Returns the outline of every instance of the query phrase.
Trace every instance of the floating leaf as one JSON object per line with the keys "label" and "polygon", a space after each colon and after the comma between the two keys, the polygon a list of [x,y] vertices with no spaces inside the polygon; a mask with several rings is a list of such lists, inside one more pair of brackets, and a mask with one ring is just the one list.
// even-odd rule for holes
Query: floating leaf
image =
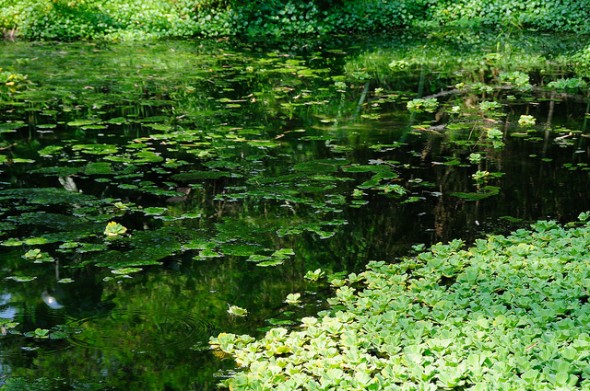
{"label": "floating leaf", "polygon": [[33,259],[40,258],[41,256],[41,250],[39,249],[33,249],[24,254],[23,258],[28,259]]}
{"label": "floating leaf", "polygon": [[168,209],[163,207],[149,207],[143,209],[143,213],[148,216],[159,216],[167,212]]}
{"label": "floating leaf", "polygon": [[219,258],[223,256],[224,255],[220,253],[207,248],[202,250],[201,250],[198,255],[194,257],[194,259],[199,260],[205,260],[215,258]]}
{"label": "floating leaf", "polygon": [[57,188],[22,188],[16,189],[0,190],[0,200],[5,197],[9,197],[13,199],[23,199],[32,204],[53,205],[60,204],[77,205],[93,203],[100,203],[101,201],[92,196]]}
{"label": "floating leaf", "polygon": [[304,278],[314,282],[316,282],[321,278],[325,276],[325,273],[319,268],[314,271],[309,271],[305,274]]}
{"label": "floating leaf", "polygon": [[136,154],[136,158],[135,163],[155,163],[163,161],[164,159],[163,157],[156,153],[151,151],[141,151]]}
{"label": "floating leaf", "polygon": [[126,275],[139,272],[143,270],[142,268],[126,267],[124,268],[120,268],[111,270],[111,273],[119,275]]}
{"label": "floating leaf", "polygon": [[77,120],[71,121],[67,123],[68,126],[75,127],[80,127],[94,124],[98,121],[94,119],[79,119]]}
{"label": "floating leaf", "polygon": [[52,145],[44,148],[38,151],[39,155],[44,157],[48,157],[59,153],[63,151],[64,147],[62,146],[58,146]]}
{"label": "floating leaf", "polygon": [[23,121],[14,121],[12,122],[4,122],[0,123],[0,134],[3,133],[11,133],[16,131],[16,130],[25,126],[25,122]]}
{"label": "floating leaf", "polygon": [[35,160],[31,159],[21,158],[13,158],[11,162],[16,164],[19,163],[26,163],[28,164],[35,163]]}
{"label": "floating leaf", "polygon": [[226,255],[233,256],[241,256],[248,257],[254,254],[262,248],[257,245],[253,245],[231,244],[224,244],[219,247],[222,253]]}
{"label": "floating leaf", "polygon": [[26,252],[23,256],[24,259],[31,261],[34,263],[44,263],[53,262],[54,260],[50,255],[41,251],[40,249],[36,248],[37,249],[32,249]]}
{"label": "floating leaf", "polygon": [[45,339],[49,338],[49,334],[50,330],[46,329],[37,328],[32,332],[28,332],[24,333],[25,336],[40,339]]}
{"label": "floating leaf", "polygon": [[231,177],[232,173],[225,172],[221,171],[191,171],[188,172],[172,175],[171,179],[183,182],[189,182],[201,180],[206,179],[217,179],[227,177]]}
{"label": "floating leaf", "polygon": [[530,115],[521,115],[518,121],[519,126],[526,127],[534,126],[536,123],[536,118]]}
{"label": "floating leaf", "polygon": [[296,305],[300,303],[300,299],[301,295],[300,293],[291,293],[287,295],[285,302],[286,303],[292,305]]}
{"label": "floating leaf", "polygon": [[486,186],[479,192],[468,193],[462,192],[455,192],[450,194],[451,196],[464,199],[470,201],[476,201],[484,199],[498,195],[500,192],[500,188],[493,186]]}
{"label": "floating leaf", "polygon": [[114,174],[113,169],[111,164],[106,162],[95,162],[91,163],[88,163],[85,168],[84,173],[87,175],[109,175]]}
{"label": "floating leaf", "polygon": [[113,238],[126,233],[127,232],[127,228],[116,222],[112,221],[107,224],[107,225],[104,231],[104,234],[108,237],[113,237]]}
{"label": "floating leaf", "polygon": [[276,266],[280,265],[284,263],[285,259],[281,258],[270,258],[270,259],[263,261],[258,262],[257,265],[257,266],[262,267],[269,267]]}
{"label": "floating leaf", "polygon": [[22,276],[9,276],[4,279],[11,280],[18,282],[30,282],[36,279],[38,277]]}
{"label": "floating leaf", "polygon": [[113,268],[113,269],[125,267],[135,267],[161,264],[160,260],[171,255],[181,250],[181,245],[177,236],[184,231],[173,228],[164,227],[160,229],[141,231],[135,231],[132,236],[128,236],[122,239],[128,247],[124,251],[114,250],[100,252],[90,259],[90,262],[94,262],[96,266]]}
{"label": "floating leaf", "polygon": [[16,239],[7,239],[7,240],[2,242],[2,246],[11,247],[17,247],[23,245],[23,241]]}
{"label": "floating leaf", "polygon": [[55,124],[39,124],[35,126],[39,129],[44,129],[42,130],[49,129],[54,129],[58,126]]}
{"label": "floating leaf", "polygon": [[248,312],[246,309],[240,307],[235,305],[231,305],[227,311],[230,315],[237,317],[243,317],[247,316]]}
{"label": "floating leaf", "polygon": [[36,237],[34,238],[28,238],[23,241],[25,245],[39,245],[46,244],[52,242],[51,240],[45,237]]}

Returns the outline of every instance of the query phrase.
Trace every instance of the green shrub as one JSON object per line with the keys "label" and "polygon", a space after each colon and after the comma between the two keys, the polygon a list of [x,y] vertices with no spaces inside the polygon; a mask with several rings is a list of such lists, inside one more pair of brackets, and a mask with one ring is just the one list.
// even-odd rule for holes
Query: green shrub
{"label": "green shrub", "polygon": [[111,37],[157,37],[201,35],[208,36],[246,35],[257,36],[321,35],[335,33],[362,33],[388,31],[402,27],[413,26],[430,27],[442,25],[451,26],[530,28],[550,31],[590,33],[590,25],[586,23],[586,17],[590,12],[590,2],[564,2],[560,0],[541,1],[537,0],[468,0],[257,0],[246,2],[235,0],[56,0],[0,0],[0,30],[16,30],[21,36],[31,39],[69,39]]}
{"label": "green shrub", "polygon": [[112,18],[106,14],[95,4],[83,1],[49,0],[26,0],[21,2],[21,8],[19,12],[19,17],[15,23],[21,35],[31,39],[87,39],[99,36],[114,27]]}
{"label": "green shrub", "polygon": [[536,0],[521,0],[517,1],[509,0],[443,0],[436,3],[432,10],[432,20],[441,24],[454,24],[466,21],[486,26],[511,26],[521,28],[535,28],[541,30],[583,33],[590,33],[590,28],[585,19],[590,12],[590,3],[586,2],[551,0],[544,1]]}
{"label": "green shrub", "polygon": [[365,1],[346,1],[342,6],[337,8],[327,16],[326,20],[332,31],[340,33],[345,32],[364,32],[385,31],[413,24],[414,21],[425,17],[425,9],[421,1],[383,1],[367,0]]}
{"label": "green shrub", "polygon": [[569,78],[567,79],[561,79],[548,83],[547,87],[555,90],[569,92],[587,92],[587,84],[584,80],[577,78]]}

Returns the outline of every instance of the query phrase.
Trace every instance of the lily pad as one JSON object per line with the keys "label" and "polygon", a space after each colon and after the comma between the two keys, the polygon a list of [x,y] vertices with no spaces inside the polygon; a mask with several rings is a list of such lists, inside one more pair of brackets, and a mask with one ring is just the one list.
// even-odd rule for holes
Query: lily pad
{"label": "lily pad", "polygon": [[160,216],[166,213],[168,209],[164,207],[149,207],[143,209],[143,213],[148,216]]}
{"label": "lily pad", "polygon": [[20,275],[22,276],[11,276],[4,278],[7,280],[12,280],[16,282],[27,283],[25,282],[30,282],[38,278],[37,277],[27,276]]}
{"label": "lily pad", "polygon": [[232,175],[231,173],[220,171],[216,171],[210,170],[212,171],[192,171],[173,175],[170,177],[174,180],[182,182],[191,182],[199,180],[205,180],[218,179],[226,177],[231,177]]}
{"label": "lily pad", "polygon": [[0,201],[10,199],[14,200],[18,199],[22,199],[32,204],[53,205],[62,204],[66,204],[70,205],[75,204],[84,204],[96,202],[98,200],[93,196],[69,191],[57,188],[20,188],[16,189],[0,190]]}
{"label": "lily pad", "polygon": [[106,162],[93,162],[87,164],[83,172],[87,175],[112,175],[114,172],[111,164]]}
{"label": "lily pad", "polygon": [[122,268],[119,268],[111,270],[111,273],[119,275],[126,275],[139,272],[143,270],[142,268],[130,267],[126,267]]}
{"label": "lily pad", "polygon": [[116,145],[106,144],[77,144],[72,146],[72,151],[79,151],[86,154],[95,155],[114,155],[118,153],[118,148]]}
{"label": "lily pad", "polygon": [[61,153],[65,147],[61,146],[51,145],[44,148],[38,151],[39,155],[43,157],[48,157]]}

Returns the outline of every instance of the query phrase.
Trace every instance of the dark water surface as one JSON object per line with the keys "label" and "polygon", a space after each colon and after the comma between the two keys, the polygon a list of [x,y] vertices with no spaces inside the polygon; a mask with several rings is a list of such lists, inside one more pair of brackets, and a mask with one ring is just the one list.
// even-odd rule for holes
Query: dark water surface
{"label": "dark water surface", "polygon": [[[0,43],[1,72],[19,73],[29,78],[0,88],[0,379],[15,389],[117,389],[168,390],[211,389],[235,364],[207,348],[209,337],[221,332],[258,334],[272,325],[296,325],[298,319],[324,309],[331,274],[360,271],[369,260],[393,260],[412,253],[412,246],[459,238],[469,241],[488,232],[505,232],[539,219],[571,220],[590,208],[587,86],[549,87],[549,82],[585,76],[566,62],[586,45],[578,38],[482,36],[462,37],[441,35],[313,42],[251,44],[222,41],[179,41],[131,44],[73,43]],[[438,98],[434,111],[410,112],[406,104],[414,98]],[[233,304],[249,311],[246,317],[234,317],[227,311]],[[301,305],[285,304],[287,293],[301,293]],[[307,272],[321,269],[327,276],[316,281],[304,278]],[[120,223],[118,236],[104,233],[110,222]],[[530,115],[536,124],[518,124],[523,115]]]}

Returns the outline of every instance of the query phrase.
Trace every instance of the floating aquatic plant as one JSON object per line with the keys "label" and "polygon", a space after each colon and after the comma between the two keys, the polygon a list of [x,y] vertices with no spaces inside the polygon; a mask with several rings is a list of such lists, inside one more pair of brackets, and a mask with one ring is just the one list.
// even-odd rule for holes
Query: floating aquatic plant
{"label": "floating aquatic plant", "polygon": [[285,303],[292,305],[296,305],[300,303],[301,302],[300,297],[301,299],[301,294],[299,293],[292,293],[288,294],[285,300]]}
{"label": "floating aquatic plant", "polygon": [[127,232],[127,228],[116,222],[112,221],[107,224],[107,225],[104,231],[104,234],[108,237],[115,238],[126,233]]}
{"label": "floating aquatic plant", "polygon": [[40,249],[36,248],[28,251],[23,255],[23,258],[27,260],[31,261],[34,263],[40,263],[53,262],[54,260],[49,254],[42,252]]}
{"label": "floating aquatic plant", "polygon": [[19,276],[10,276],[5,278],[5,279],[10,280],[12,280],[16,282],[24,282],[22,283],[30,282],[38,278],[33,276],[27,276],[21,275]]}
{"label": "floating aquatic plant", "polygon": [[247,316],[248,312],[246,309],[240,307],[235,305],[230,305],[227,311],[230,315],[237,317],[243,317]]}
{"label": "floating aquatic plant", "polygon": [[521,115],[518,120],[518,122],[519,126],[526,127],[534,126],[536,124],[536,120],[533,116],[529,115]]}
{"label": "floating aquatic plant", "polygon": [[413,99],[407,103],[407,109],[412,113],[418,113],[427,112],[431,113],[435,112],[439,104],[436,98],[426,98],[424,99]]}
{"label": "floating aquatic plant", "polygon": [[[107,344],[124,340],[117,349],[139,352],[144,359],[156,351],[158,362],[171,370],[151,380],[155,389],[178,383],[175,376],[202,380],[201,373],[180,364],[173,344],[154,348],[153,340],[187,340],[179,330],[184,323],[157,316],[161,308],[179,307],[182,317],[207,317],[209,324],[199,336],[208,335],[209,330],[245,325],[228,318],[226,303],[241,297],[256,323],[269,315],[265,325],[286,328],[269,334],[268,352],[276,361],[267,366],[259,359],[254,365],[280,375],[284,361],[301,346],[331,355],[325,363],[321,355],[303,358],[311,363],[323,364],[317,387],[346,387],[347,380],[361,390],[376,386],[376,376],[410,382],[422,378],[425,388],[468,387],[464,368],[476,368],[483,357],[440,364],[456,335],[437,330],[439,340],[420,348],[404,345],[412,336],[392,333],[375,324],[395,324],[405,321],[398,314],[417,309],[408,328],[424,335],[448,319],[462,312],[439,312],[450,307],[443,299],[453,284],[454,269],[443,263],[445,293],[420,285],[421,263],[410,263],[393,274],[408,276],[405,280],[382,281],[367,274],[333,275],[328,270],[361,269],[366,259],[377,254],[406,252],[408,244],[456,233],[459,220],[470,221],[476,207],[479,220],[494,214],[496,202],[484,201],[495,196],[500,206],[510,198],[510,209],[526,203],[510,169],[517,162],[563,168],[561,196],[547,195],[554,187],[527,169],[527,186],[533,186],[545,213],[571,214],[573,193],[584,194],[586,141],[581,116],[565,119],[564,104],[554,99],[553,131],[558,135],[540,152],[544,135],[534,129],[516,129],[515,114],[532,112],[539,119],[552,92],[539,87],[560,76],[553,72],[551,62],[559,63],[557,72],[576,73],[577,65],[562,67],[565,58],[521,56],[531,62],[516,72],[503,71],[497,45],[464,34],[465,43],[441,31],[428,38],[428,45],[413,46],[416,38],[405,38],[375,52],[374,44],[327,52],[314,44],[286,46],[266,54],[262,45],[240,51],[231,43],[148,42],[137,47],[101,44],[7,45],[0,63],[16,63],[35,82],[2,102],[0,169],[5,180],[0,184],[1,229],[7,290],[15,299],[1,308],[37,308],[39,286],[51,287],[68,295],[68,315],[79,313],[79,299],[101,302],[95,311],[107,311],[111,300],[118,305],[131,302],[153,314],[156,325],[153,335],[133,317],[115,317],[111,330],[95,318],[82,331],[101,335],[95,341],[87,335],[71,335],[72,348],[59,355],[37,355],[34,375],[56,377],[55,368],[68,368],[70,362],[93,364],[79,359],[78,336],[88,343]],[[310,333],[298,339],[289,331],[302,313],[317,312],[324,285],[301,281],[327,279],[336,293],[331,320],[304,317],[302,330]],[[361,334],[351,329],[357,315],[334,315],[360,297],[358,307],[375,316],[361,319],[365,326]],[[423,296],[408,299],[396,290],[385,301],[373,296],[369,289],[412,284],[412,292]],[[102,349],[106,363],[115,362],[133,369],[137,356]],[[451,53],[432,49],[432,39],[443,36],[458,45]],[[309,371],[296,367],[283,378],[287,389],[298,389],[293,383]],[[224,350],[240,348],[253,339],[220,337]],[[584,113],[580,94],[567,101],[568,110]],[[116,220],[130,229],[109,234],[104,227]],[[487,217],[481,226],[468,225],[474,235],[496,222]],[[26,348],[44,350],[47,341],[29,339]],[[523,372],[523,378],[541,378],[546,368]],[[389,367],[377,359],[393,356],[402,369]],[[43,265],[32,264],[50,254],[60,261]],[[208,353],[200,372],[217,366]],[[512,46],[520,54],[523,47],[545,47],[551,43]],[[98,388],[116,384],[118,372]],[[507,167],[502,183],[493,174]],[[504,68],[512,70],[517,62],[504,61]],[[421,328],[430,310],[434,320]],[[5,348],[21,343],[5,338]],[[311,341],[310,335],[324,334],[327,338]],[[86,382],[68,387],[95,387]],[[492,334],[494,326],[476,333]],[[50,339],[61,334],[50,328]],[[503,138],[506,135],[521,135],[522,139]],[[567,153],[554,152],[555,143]]]}
{"label": "floating aquatic plant", "polygon": [[318,268],[317,270],[311,271],[306,272],[304,278],[309,280],[313,282],[317,282],[320,279],[325,276],[325,272],[322,270]]}
{"label": "floating aquatic plant", "polygon": [[530,230],[519,230],[508,236],[493,235],[476,241],[472,247],[465,249],[461,240],[436,245],[412,258],[393,263],[371,262],[362,276],[364,286],[359,291],[351,286],[360,279],[352,274],[344,286],[340,284],[330,302],[332,309],[301,320],[302,329],[273,328],[259,339],[225,333],[211,339],[212,346],[234,356],[242,371],[233,374],[224,384],[233,389],[313,389],[319,387],[345,389],[384,389],[408,387],[419,389],[485,389],[502,384],[518,389],[586,388],[590,383],[589,360],[590,337],[583,326],[590,314],[583,282],[586,278],[584,259],[588,256],[587,240],[590,235],[590,225],[565,230],[553,221],[535,223]]}

